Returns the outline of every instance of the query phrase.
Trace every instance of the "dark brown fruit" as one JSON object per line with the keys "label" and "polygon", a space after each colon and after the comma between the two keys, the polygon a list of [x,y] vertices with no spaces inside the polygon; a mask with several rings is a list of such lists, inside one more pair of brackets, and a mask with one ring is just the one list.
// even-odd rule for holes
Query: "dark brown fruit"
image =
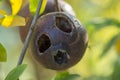
{"label": "dark brown fruit", "polygon": [[[29,28],[33,18],[33,15],[30,13],[29,8],[29,4],[27,4],[19,13],[19,15],[23,16],[24,18],[25,16],[26,21],[26,25],[24,27],[20,27],[19,29],[20,35],[22,42],[24,42],[26,38]],[[62,11],[68,12],[70,14],[75,16],[75,15],[74,11],[73,11],[71,6],[69,4],[62,0],[59,0],[59,3]],[[43,14],[46,14],[50,12],[55,12],[56,10],[56,9],[55,5],[54,0],[48,0],[45,10]]]}
{"label": "dark brown fruit", "polygon": [[39,18],[38,18],[37,22],[35,26],[36,26],[35,30],[32,36],[32,39],[30,44],[30,48],[31,52],[38,63],[42,64],[44,67],[55,70],[62,70],[67,69],[74,65],[80,61],[86,49],[88,40],[88,36],[87,32],[83,26],[76,18],[71,15],[64,12],[53,12],[42,16]]}

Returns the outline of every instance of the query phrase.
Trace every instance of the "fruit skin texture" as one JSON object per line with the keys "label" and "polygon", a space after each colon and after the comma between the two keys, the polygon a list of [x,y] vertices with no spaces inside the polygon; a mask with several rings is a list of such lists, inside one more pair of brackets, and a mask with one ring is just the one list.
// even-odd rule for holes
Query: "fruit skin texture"
{"label": "fruit skin texture", "polygon": [[[45,16],[43,16],[39,17],[36,24],[36,28],[32,36],[32,39],[30,43],[29,50],[31,50],[32,56],[34,56],[33,60],[34,59],[36,59],[36,61],[44,66],[44,67],[55,70],[64,70],[69,68],[74,65],[81,60],[82,57],[85,51],[87,46],[88,36],[86,31],[79,21],[73,17],[67,14],[68,13],[72,14],[71,15],[75,16],[74,12],[70,6],[62,0],[59,0],[59,4],[61,5],[61,10],[67,13],[61,13],[60,12],[60,16],[64,16],[69,23],[70,21],[70,24],[68,27],[72,25],[72,30],[68,30],[56,27],[55,21],[56,15],[59,15],[59,13],[53,13],[54,12],[56,11],[55,7],[54,0],[48,0],[46,8],[43,14],[41,14]],[[20,15],[26,18],[26,26],[22,27],[19,28],[20,34],[21,39],[24,44],[24,42],[26,37],[29,30],[29,28],[33,18],[33,15],[30,13],[29,8],[29,4],[28,4],[20,11],[19,15]],[[61,25],[63,22],[66,26],[67,25],[69,24],[65,24],[63,19],[62,21],[61,19]],[[66,6],[69,6],[69,9],[66,8]],[[40,36],[44,33],[45,33],[42,37]],[[39,38],[42,38],[44,39],[40,39],[40,41],[39,42]],[[59,19],[57,24],[59,25]],[[44,46],[39,46],[39,45],[43,45]],[[47,49],[46,47],[47,44]],[[50,13],[51,11],[52,13]],[[68,15],[69,17],[67,17]],[[70,20],[69,19],[70,17]],[[61,54],[58,54],[59,53]]]}
{"label": "fruit skin texture", "polygon": [[[29,28],[33,18],[33,14],[30,13],[29,8],[29,2],[25,7],[20,10],[19,15],[24,17],[26,20],[26,25],[24,26],[20,26],[19,29],[20,36],[23,43],[24,43],[25,40],[28,32],[29,30]],[[59,0],[59,5],[60,3],[61,10],[67,12],[72,15],[75,16],[75,15],[74,11],[73,11],[71,6],[69,4],[62,0]],[[44,13],[42,15],[52,12],[55,12],[56,10],[56,9],[55,5],[54,0],[48,0]],[[68,8],[70,9],[67,9]]]}
{"label": "fruit skin texture", "polygon": [[[87,32],[80,22],[74,17],[66,13],[62,12],[52,12],[54,13],[49,13],[38,18],[37,22],[35,26],[36,26],[35,30],[32,36],[32,39],[30,45],[31,46],[30,49],[32,53],[32,54],[35,58],[37,62],[43,65],[44,67],[55,70],[64,70],[69,68],[78,63],[81,59],[84,54],[85,51],[87,46],[88,40],[88,36]],[[56,22],[57,18],[59,22],[59,23]],[[61,55],[62,54],[64,55]]]}

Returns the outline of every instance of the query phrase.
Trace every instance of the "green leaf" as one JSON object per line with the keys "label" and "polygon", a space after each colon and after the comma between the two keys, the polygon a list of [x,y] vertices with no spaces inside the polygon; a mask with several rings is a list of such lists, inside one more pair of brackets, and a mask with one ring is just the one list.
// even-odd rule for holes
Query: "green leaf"
{"label": "green leaf", "polygon": [[54,80],[62,80],[67,76],[69,75],[69,72],[59,72],[61,73],[57,74]]}
{"label": "green leaf", "polygon": [[75,80],[81,77],[79,76],[81,75],[75,74],[69,74],[69,72],[62,72],[58,74],[57,74],[53,80]]}
{"label": "green leaf", "polygon": [[116,62],[114,62],[113,66],[114,64],[113,68],[113,72],[110,76],[111,79],[109,80],[120,80],[120,56],[118,56],[116,60]]}
{"label": "green leaf", "polygon": [[79,76],[81,75],[75,74],[71,74],[67,76],[66,77],[64,80],[75,80],[81,77]]}
{"label": "green leaf", "polygon": [[110,18],[96,18],[90,21],[91,22],[86,23],[87,28],[88,27],[92,25],[94,26],[96,30],[98,30],[104,27],[110,26],[111,25],[115,25],[116,27],[120,27],[120,22],[118,20]]}
{"label": "green leaf", "polygon": [[[30,8],[29,6],[30,12],[34,14],[36,11],[39,1],[40,0],[30,0]],[[42,0],[42,4],[40,9],[40,13],[38,14],[42,14],[44,12],[47,2],[47,0]]]}
{"label": "green leaf", "polygon": [[10,71],[5,79],[6,80],[17,80],[26,68],[28,66],[25,64],[21,64],[23,65],[20,65],[15,68],[11,71]]}
{"label": "green leaf", "polygon": [[104,49],[101,54],[100,57],[101,58],[105,55],[106,55],[109,50],[115,42],[116,40],[120,35],[120,34],[116,34],[118,35],[113,36],[111,40],[106,44]]}
{"label": "green leaf", "polygon": [[4,47],[0,42],[0,62],[5,62],[7,59],[6,49]]}
{"label": "green leaf", "polygon": [[36,11],[39,0],[30,0],[30,4],[29,8],[31,13],[35,13],[35,11]]}

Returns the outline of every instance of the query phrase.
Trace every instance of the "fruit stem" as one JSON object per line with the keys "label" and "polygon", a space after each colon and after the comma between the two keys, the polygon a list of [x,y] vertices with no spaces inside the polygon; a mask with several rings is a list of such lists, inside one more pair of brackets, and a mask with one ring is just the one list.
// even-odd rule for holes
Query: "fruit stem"
{"label": "fruit stem", "polygon": [[17,65],[21,65],[22,63],[27,49],[31,38],[31,36],[34,30],[35,26],[34,26],[36,23],[37,19],[39,15],[39,13],[43,0],[39,0],[39,3],[35,14],[29,29],[28,35],[27,36],[23,47],[18,61]]}
{"label": "fruit stem", "polygon": [[59,13],[61,11],[60,6],[58,2],[58,0],[54,0],[56,8],[56,9]]}

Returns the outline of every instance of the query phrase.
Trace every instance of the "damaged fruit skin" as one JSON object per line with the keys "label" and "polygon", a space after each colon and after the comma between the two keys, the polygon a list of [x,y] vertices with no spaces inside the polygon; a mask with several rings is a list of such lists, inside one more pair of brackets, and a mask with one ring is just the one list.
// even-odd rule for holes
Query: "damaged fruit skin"
{"label": "damaged fruit skin", "polygon": [[[87,46],[88,36],[86,31],[79,21],[77,20],[76,19],[71,21],[71,25],[72,23],[74,24],[75,22],[74,28],[76,24],[76,26],[79,26],[71,30],[73,30],[73,31],[69,33],[69,30],[68,33],[61,31],[61,29],[56,28],[54,22],[56,15],[60,14],[57,12],[56,11],[55,7],[54,0],[48,0],[47,5],[44,12],[41,17],[41,18],[39,17],[36,24],[36,28],[32,36],[32,40],[31,40],[29,49],[33,55],[31,55],[35,57],[32,59],[36,59],[36,61],[44,66],[44,67],[55,70],[63,70],[67,69],[76,64],[81,60],[82,56],[83,56]],[[30,13],[29,8],[29,4],[28,4],[20,11],[19,15],[20,15],[26,18],[26,26],[22,27],[19,28],[20,36],[23,43],[24,43],[26,37],[29,30],[29,28],[33,18],[33,15]],[[65,14],[69,13],[70,14],[74,16],[75,16],[74,12],[72,9],[72,8],[69,10],[64,6],[69,5],[62,0],[59,0],[59,2],[61,6],[61,10],[68,13],[64,13],[60,12],[61,15],[64,16],[68,16]],[[38,46],[38,44],[41,45],[41,44],[45,45],[49,43],[44,43],[44,38],[45,40],[46,38],[45,42],[51,41],[50,42],[50,44],[46,46],[50,47],[49,49],[43,46]],[[44,31],[49,33],[47,35],[46,32],[44,37],[44,35],[42,36],[43,40],[42,38],[39,43],[38,39],[38,37],[40,37]],[[39,52],[39,50],[44,47],[45,51],[44,49],[42,52]],[[50,37],[50,35],[54,35],[55,36]],[[71,17],[67,17],[69,21],[69,19]],[[40,43],[42,40],[43,42],[43,43]],[[72,17],[71,15],[72,19],[75,19]],[[46,39],[47,36],[48,39]],[[56,33],[56,37],[55,35]],[[62,56],[61,54],[62,52]],[[50,13],[51,12],[53,13]],[[55,12],[57,13],[54,13]],[[58,22],[59,24],[59,21]]]}
{"label": "damaged fruit skin", "polygon": [[[32,54],[38,63],[42,64],[44,67],[55,70],[64,70],[69,68],[76,64],[80,61],[84,54],[87,47],[88,40],[88,36],[87,32],[81,23],[74,17],[66,13],[62,12],[52,12],[54,13],[49,13],[38,18],[37,22],[35,26],[36,26],[35,30],[32,36],[32,39],[30,44],[31,48],[29,49],[31,50]],[[62,29],[59,27],[57,26],[63,24],[64,23],[65,27],[71,27],[70,33],[67,29],[69,28]],[[60,21],[65,21],[65,24],[64,22],[59,23],[61,24],[56,24],[56,17],[58,17],[62,20]],[[66,21],[67,19],[70,25],[70,26],[67,25],[69,24],[66,24]],[[42,43],[39,43],[39,39],[41,41]],[[44,48],[46,50],[40,50]],[[62,27],[64,25],[60,26]],[[43,39],[40,39],[41,38]],[[46,46],[48,47],[45,47]]]}
{"label": "damaged fruit skin", "polygon": [[[20,36],[23,43],[24,43],[25,40],[28,32],[29,30],[29,28],[31,24],[33,18],[33,14],[30,13],[29,6],[29,2],[27,5],[20,10],[19,15],[24,17],[26,20],[26,25],[24,26],[20,26],[19,29]],[[63,0],[59,0],[59,3],[62,11],[66,12],[74,16],[75,16],[75,15],[74,11],[73,11],[71,6]],[[48,2],[47,2],[45,10],[43,14],[42,15],[52,12],[56,12],[56,8],[55,5],[54,0],[48,0]]]}

